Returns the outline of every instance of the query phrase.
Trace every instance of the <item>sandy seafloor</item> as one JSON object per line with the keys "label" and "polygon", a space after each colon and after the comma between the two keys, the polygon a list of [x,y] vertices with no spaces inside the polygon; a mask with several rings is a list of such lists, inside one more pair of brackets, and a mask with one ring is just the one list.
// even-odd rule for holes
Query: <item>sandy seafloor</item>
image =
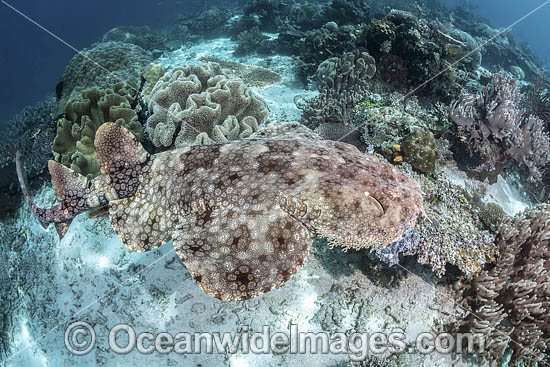
{"label": "sandy seafloor", "polygon": [[[209,297],[195,283],[175,253],[171,242],[149,253],[134,253],[124,246],[111,228],[107,216],[91,220],[85,213],[74,220],[66,236],[60,242],[52,225],[45,231],[31,214],[23,202],[17,212],[17,230],[27,239],[18,252],[21,257],[18,275],[27,286],[20,290],[22,303],[13,315],[13,329],[9,333],[14,343],[12,356],[5,366],[233,366],[344,366],[352,365],[347,354],[259,354],[207,354],[141,354],[135,351],[120,356],[108,348],[108,330],[119,323],[130,324],[138,334],[145,331],[155,334],[165,331],[174,335],[180,332],[237,332],[242,325],[248,326],[251,333],[262,330],[263,325],[270,325],[272,333],[276,331],[288,332],[290,324],[297,324],[301,332],[335,331],[390,332],[397,329],[405,332],[409,342],[419,333],[432,331],[460,311],[446,289],[435,282],[435,278],[426,267],[409,265],[410,274],[391,287],[377,286],[366,265],[366,253],[328,248],[322,241],[315,241],[305,265],[282,287],[254,299],[240,302],[223,302]],[[300,111],[294,105],[295,95],[312,96],[313,92],[301,89],[293,77],[291,57],[273,56],[269,67],[283,75],[283,83],[264,89],[255,89],[267,102],[272,112],[270,121],[299,120]],[[233,42],[225,38],[206,42],[188,49],[166,53],[156,61],[167,67],[195,62],[201,57],[211,56],[265,66],[266,59],[232,58]],[[64,345],[64,334],[69,321],[81,320],[93,324],[97,338],[95,347],[85,356],[73,356]],[[386,361],[388,366],[449,366],[454,362],[456,366],[478,365],[473,358],[458,360],[456,355],[406,353]],[[510,215],[524,208],[524,203],[512,198],[513,194],[503,181],[490,188],[487,199],[498,202]],[[32,194],[38,206],[49,207],[56,202],[53,188],[48,184]],[[448,177],[455,183],[464,184],[465,177],[446,167]]]}

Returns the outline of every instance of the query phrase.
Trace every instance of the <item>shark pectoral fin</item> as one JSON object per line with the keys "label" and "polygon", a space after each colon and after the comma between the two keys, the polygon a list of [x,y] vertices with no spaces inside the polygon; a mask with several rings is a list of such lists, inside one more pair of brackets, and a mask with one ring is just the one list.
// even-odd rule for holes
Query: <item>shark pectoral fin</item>
{"label": "shark pectoral fin", "polygon": [[89,218],[95,219],[105,215],[107,215],[109,214],[109,210],[108,206],[103,206],[92,210],[88,215]]}
{"label": "shark pectoral fin", "polygon": [[123,168],[134,167],[144,162],[148,159],[149,155],[135,136],[121,125],[116,123],[108,122],[100,126],[96,133],[94,142],[94,146],[100,165],[102,174],[106,174],[116,172]]}
{"label": "shark pectoral fin", "polygon": [[62,239],[68,230],[72,221],[71,220],[67,220],[69,221],[63,222],[55,223],[55,227],[58,234],[60,240]]}
{"label": "shark pectoral fin", "polygon": [[194,213],[186,216],[184,222],[174,233],[173,240],[175,249],[197,283],[210,296],[226,301],[233,301],[251,298],[262,294],[282,285],[299,269],[306,259],[312,241],[308,237],[306,228],[276,207],[269,212],[249,212],[239,209],[223,209],[207,210],[200,214]]}
{"label": "shark pectoral fin", "polygon": [[171,239],[170,235],[173,225],[171,221],[175,219],[157,212],[159,209],[149,203],[146,196],[140,189],[134,195],[126,199],[112,200],[109,204],[109,212],[110,222],[114,230],[125,245],[133,251],[140,252],[148,251],[157,248]]}
{"label": "shark pectoral fin", "polygon": [[61,201],[69,197],[69,191],[72,191],[75,197],[74,193],[79,192],[84,193],[87,186],[87,179],[83,176],[75,172],[63,165],[51,159],[48,163],[48,169],[50,173],[52,182],[56,192],[57,199]]}

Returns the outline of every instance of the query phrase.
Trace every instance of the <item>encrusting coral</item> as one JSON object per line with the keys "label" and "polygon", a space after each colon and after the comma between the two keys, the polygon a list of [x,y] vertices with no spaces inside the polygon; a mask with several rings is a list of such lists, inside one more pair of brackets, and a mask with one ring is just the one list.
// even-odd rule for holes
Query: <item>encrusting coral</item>
{"label": "encrusting coral", "polygon": [[85,176],[96,177],[100,172],[100,168],[94,145],[96,131],[104,122],[117,122],[123,125],[139,139],[143,138],[143,130],[135,111],[130,107],[134,99],[135,91],[123,83],[118,83],[109,88],[102,89],[92,88],[81,92],[80,96],[67,104],[66,109],[66,118],[59,119],[57,125],[57,134],[52,145],[52,150],[55,160],[76,172]]}
{"label": "encrusting coral", "polygon": [[509,349],[513,352],[512,359],[517,362],[521,361],[528,365],[533,365],[548,357],[550,350],[550,222],[550,205],[544,204],[519,214],[512,220],[506,221],[498,230],[496,241],[500,254],[493,269],[483,271],[465,287],[463,301],[467,309],[472,311],[458,326],[458,332],[482,333],[485,337],[485,349],[481,351],[483,356],[494,361],[500,360]]}
{"label": "encrusting coral", "polygon": [[418,184],[375,156],[363,154],[351,145],[320,139],[315,133],[298,124],[272,124],[257,133],[253,139],[243,139],[221,144],[191,146],[149,155],[134,136],[119,124],[105,122],[96,133],[95,146],[103,175],[90,181],[54,161],[49,161],[49,168],[60,204],[50,209],[39,209],[31,200],[25,186],[21,166],[17,160],[18,173],[25,199],[44,227],[53,222],[62,236],[67,229],[67,225],[74,216],[91,208],[108,205],[111,223],[124,244],[134,251],[149,251],[173,239],[175,249],[200,287],[211,296],[224,300],[239,300],[257,296],[281,285],[291,277],[305,261],[311,244],[309,233],[328,238],[329,244],[355,249],[372,247],[380,248],[400,238],[405,229],[413,226],[422,207],[422,196]]}
{"label": "encrusting coral", "polygon": [[148,119],[145,128],[148,137],[157,148],[181,147],[198,144],[221,143],[240,138],[244,138],[255,132],[267,116],[268,112],[265,102],[252,92],[240,79],[228,77],[219,64],[209,63],[200,65],[191,65],[175,68],[165,73],[158,81],[151,92],[148,108],[151,115]]}
{"label": "encrusting coral", "polygon": [[[469,278],[480,272],[485,264],[493,261],[497,252],[494,242],[494,237],[485,227],[472,205],[468,202],[466,194],[462,188],[447,181],[443,175],[437,175],[436,180],[425,175],[409,172],[412,177],[418,181],[422,189],[426,216],[419,219],[414,229],[419,233],[420,239],[406,255],[418,255],[418,262],[422,264],[428,264],[439,277],[445,274],[447,264],[455,265]],[[406,170],[407,166],[401,166],[401,169]]]}
{"label": "encrusting coral", "polygon": [[430,132],[421,131],[418,127],[408,136],[403,141],[400,146],[403,152],[403,155],[406,161],[410,163],[414,168],[426,173],[432,173],[435,171],[436,163],[436,151],[435,153],[436,146],[434,134]]}

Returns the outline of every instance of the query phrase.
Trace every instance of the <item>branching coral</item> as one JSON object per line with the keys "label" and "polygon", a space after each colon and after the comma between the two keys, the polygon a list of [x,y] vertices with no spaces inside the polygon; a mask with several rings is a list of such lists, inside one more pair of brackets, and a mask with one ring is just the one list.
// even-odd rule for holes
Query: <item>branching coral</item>
{"label": "branching coral", "polygon": [[317,72],[317,78],[319,86],[319,95],[309,101],[303,110],[302,121],[307,127],[316,128],[321,123],[349,123],[355,105],[366,98],[368,92],[367,81],[376,73],[375,61],[368,53],[361,50],[353,52],[346,52],[341,56],[328,59],[319,65]]}
{"label": "branching coral", "polygon": [[142,136],[142,127],[135,112],[131,107],[136,92],[123,83],[118,83],[109,88],[103,89],[93,88],[85,90],[80,94],[80,98],[76,98],[66,106],[66,117],[59,120],[57,124],[57,134],[52,145],[52,150],[56,161],[85,176],[95,177],[100,173],[99,166],[94,146],[95,135],[98,128],[105,122],[116,122],[122,124],[140,140]]}
{"label": "branching coral", "polygon": [[210,63],[209,64],[185,66],[170,70],[161,77],[155,85],[151,93],[148,108],[151,115],[147,120],[146,133],[154,145],[159,148],[180,147],[197,144],[219,143],[248,136],[257,130],[268,114],[266,104],[248,88],[244,84],[242,80],[228,77],[218,64]]}
{"label": "branching coral", "polygon": [[550,216],[550,205],[541,205],[518,215],[500,226],[495,240],[501,255],[498,259],[494,268],[484,271],[467,286],[464,292],[464,303],[471,312],[459,326],[458,330],[482,334],[486,336],[485,349],[481,354],[492,360],[499,360],[509,348],[513,351],[513,359],[517,361],[522,360],[531,366],[548,356],[550,352],[550,224],[548,220]]}
{"label": "branching coral", "polygon": [[520,96],[515,79],[504,73],[497,73],[493,75],[491,83],[482,89],[482,93],[475,96],[464,92],[460,98],[452,103],[449,110],[449,117],[468,138],[470,149],[480,154],[483,163],[477,170],[484,171],[490,171],[495,169],[498,165],[506,162],[510,158],[528,169],[530,179],[540,179],[543,169],[550,160],[550,138],[544,127],[544,122],[534,115],[526,116],[520,105]]}

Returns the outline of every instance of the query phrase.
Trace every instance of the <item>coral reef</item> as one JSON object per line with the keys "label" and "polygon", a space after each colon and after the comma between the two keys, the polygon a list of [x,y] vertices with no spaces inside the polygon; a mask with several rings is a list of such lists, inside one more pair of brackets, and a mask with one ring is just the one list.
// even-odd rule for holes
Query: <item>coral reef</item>
{"label": "coral reef", "polygon": [[264,88],[281,82],[282,78],[281,75],[269,69],[260,66],[240,63],[240,62],[224,60],[216,57],[204,57],[199,59],[204,62],[218,63],[230,77],[236,77],[242,79],[245,84],[252,87]]}
{"label": "coral reef", "polygon": [[[399,93],[395,92],[381,96],[374,93],[355,107],[351,124],[361,132],[361,137],[365,144],[373,147],[375,151],[379,153],[389,160],[398,163],[404,159],[410,163],[414,163],[415,169],[427,173],[432,172],[436,162],[445,162],[449,157],[446,138],[449,122],[441,122],[437,110],[423,108],[415,97],[406,99]],[[428,140],[429,145],[415,151],[412,145],[408,144],[404,139],[409,138],[410,142],[416,141],[415,135],[419,133]],[[430,134],[433,134],[433,141]]]}
{"label": "coral reef", "polygon": [[234,51],[235,55],[240,56],[257,52],[260,53],[269,53],[275,51],[268,42],[269,38],[261,32],[258,27],[253,27],[250,29],[245,30],[238,34],[237,38],[238,44]]}
{"label": "coral reef", "polygon": [[519,165],[526,167],[529,172],[529,178],[533,180],[540,179],[545,166],[550,160],[550,138],[545,128],[544,122],[534,115],[527,116],[520,106],[520,96],[515,79],[504,73],[494,73],[490,84],[484,87],[480,94],[474,95],[464,92],[459,99],[454,101],[449,108],[449,117],[457,126],[460,134],[466,134],[470,150],[479,154],[483,163],[475,169],[479,172],[488,172],[501,169],[510,157]]}
{"label": "coral reef", "polygon": [[299,66],[300,79],[306,83],[311,75],[315,73],[320,63],[327,59],[336,55],[341,55],[347,52],[353,52],[366,49],[367,42],[364,36],[368,30],[367,26],[363,24],[353,25],[344,25],[340,26],[333,22],[329,22],[318,30],[307,32],[307,34],[298,34],[297,37],[289,33],[281,35],[278,40],[279,48],[283,50],[291,50],[293,54],[298,54],[301,62]]}
{"label": "coral reef", "polygon": [[526,111],[527,114],[533,114],[546,122],[546,126],[550,126],[550,82],[545,82],[541,79],[538,79],[534,84],[528,85],[522,88],[522,106]]}
{"label": "coral reef", "polygon": [[18,173],[25,199],[41,224],[55,223],[59,226],[87,210],[108,205],[111,224],[125,245],[133,251],[150,251],[173,239],[175,249],[200,287],[211,296],[224,300],[238,300],[252,298],[280,286],[294,274],[306,259],[311,243],[310,234],[327,238],[331,246],[338,245],[345,249],[380,248],[400,238],[406,228],[414,226],[417,216],[422,210],[422,195],[418,183],[372,155],[364,155],[351,145],[321,139],[312,132],[297,124],[275,124],[267,129],[265,139],[243,139],[221,145],[201,145],[149,155],[133,135],[118,123],[105,123],[97,130],[95,146],[103,175],[90,181],[54,161],[49,161],[49,169],[60,204],[48,209],[38,208],[32,201],[25,185],[20,161],[16,160]]}
{"label": "coral reef", "polygon": [[368,93],[367,81],[376,73],[375,61],[368,53],[361,50],[345,53],[340,57],[329,58],[319,65],[316,75],[319,87],[319,95],[310,100],[303,108],[302,123],[311,128],[316,128],[321,123],[340,123],[349,124],[356,104],[365,99]]}
{"label": "coral reef", "polygon": [[485,270],[466,285],[463,291],[465,307],[472,312],[457,326],[457,330],[475,333],[481,333],[486,336],[485,348],[481,355],[491,360],[499,361],[509,349],[513,352],[512,363],[522,362],[526,365],[534,365],[546,358],[550,352],[550,248],[549,244],[550,232],[548,221],[550,214],[550,206],[544,204],[519,214],[512,220],[507,221],[499,227],[495,242],[500,253],[495,266],[489,270]]}
{"label": "coral reef", "polygon": [[108,41],[95,44],[75,55],[66,67],[56,88],[57,105],[56,114],[62,114],[65,110],[65,106],[73,97],[77,97],[82,90],[89,88],[103,88],[119,82],[126,82],[135,89],[139,88],[142,69],[153,61],[151,54],[139,46],[124,42]]}
{"label": "coral reef", "polygon": [[[421,87],[416,93],[423,96],[437,96],[437,100],[447,100],[453,95],[457,94],[468,77],[468,73],[476,69],[479,64],[481,57],[478,52],[473,52],[477,46],[477,42],[465,33],[435,21],[429,21],[404,11],[392,10],[382,19],[374,19],[371,23],[366,36],[369,52],[376,58],[379,65],[381,80],[389,83],[399,90]],[[461,60],[461,58],[471,52],[471,56]],[[459,63],[452,66],[455,61]],[[437,75],[436,79],[430,79]]]}
{"label": "coral reef", "polygon": [[[443,175],[438,174],[435,179],[422,175],[410,172],[413,178],[419,182],[423,192],[425,216],[418,219],[415,229],[420,234],[420,241],[407,255],[418,255],[418,261],[423,264],[429,264],[438,276],[442,276],[446,271],[446,264],[456,265],[464,273],[466,277],[470,277],[480,272],[486,263],[494,261],[497,250],[493,241],[493,235],[487,231],[476,210],[467,199],[467,195],[462,188],[447,181]],[[402,166],[404,170],[407,166]]]}
{"label": "coral reef", "polygon": [[197,41],[203,38],[212,38],[225,35],[227,31],[226,26],[228,22],[234,15],[232,11],[228,9],[212,8],[204,11],[198,15],[192,16],[180,16],[171,34],[171,38],[178,39],[182,41]]}
{"label": "coral reef", "polygon": [[51,147],[55,160],[76,172],[85,176],[94,177],[100,173],[100,168],[94,145],[96,132],[101,125],[106,122],[116,122],[121,124],[134,134],[138,139],[142,138],[143,130],[136,114],[131,106],[135,97],[135,91],[124,83],[118,83],[109,88],[102,89],[91,88],[81,92],[80,97],[72,100],[66,107],[66,118],[59,119],[57,125],[57,134]]}
{"label": "coral reef", "polygon": [[314,3],[302,0],[294,1],[266,0],[251,0],[246,3],[243,10],[243,16],[230,27],[231,33],[238,34],[245,30],[256,27],[260,32],[279,33],[288,35],[302,33],[320,28],[324,24],[336,20],[342,25],[366,23],[370,15],[370,8],[366,0],[334,0],[324,3]]}
{"label": "coral reef", "polygon": [[343,25],[348,24],[355,24],[366,23],[370,14],[370,7],[367,0],[332,0],[329,6],[323,12],[327,20],[336,20]]}
{"label": "coral reef", "polygon": [[151,63],[145,67],[142,76],[143,85],[141,91],[141,97],[146,106],[149,102],[149,99],[154,86],[157,82],[164,74],[164,68],[159,64],[155,63]]}
{"label": "coral reef", "polygon": [[47,161],[51,156],[51,142],[55,134],[55,119],[51,116],[55,106],[55,101],[52,97],[25,108],[10,121],[1,125],[0,131],[2,138],[0,145],[0,188],[2,193],[11,194],[17,187],[17,179],[15,172],[14,160],[16,151],[21,151],[24,155],[23,163],[27,170],[29,178],[33,178],[43,172]]}
{"label": "coral reef", "polygon": [[168,41],[164,34],[152,31],[148,26],[119,26],[111,29],[103,35],[102,42],[112,41],[123,42],[133,44],[152,52],[159,52],[168,49],[167,43]]}
{"label": "coral reef", "polygon": [[228,77],[219,64],[210,63],[201,65],[190,65],[173,69],[165,73],[155,85],[151,93],[148,108],[151,114],[147,121],[145,128],[148,137],[157,148],[181,147],[196,144],[219,143],[234,139],[246,137],[255,132],[266,117],[268,113],[265,103],[248,88],[244,84],[240,79]]}
{"label": "coral reef", "polygon": [[434,173],[436,166],[436,153],[435,151],[436,147],[435,138],[433,133],[424,131],[418,128],[416,128],[410,135],[406,137],[400,145],[405,160],[418,170],[425,173]]}

